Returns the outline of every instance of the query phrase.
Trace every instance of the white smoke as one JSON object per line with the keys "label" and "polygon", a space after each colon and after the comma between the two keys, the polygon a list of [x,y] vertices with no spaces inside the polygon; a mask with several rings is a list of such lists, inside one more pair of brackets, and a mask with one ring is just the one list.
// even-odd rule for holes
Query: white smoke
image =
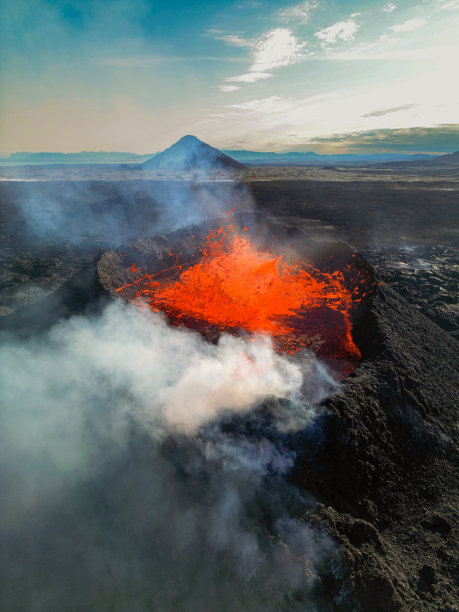
{"label": "white smoke", "polygon": [[[299,392],[302,382],[301,367],[276,354],[268,337],[258,337],[250,341],[224,334],[216,345],[207,342],[198,334],[187,330],[170,328],[160,316],[150,313],[142,314],[133,307],[115,304],[107,308],[102,317],[95,319],[75,318],[54,328],[49,336],[52,347],[59,352],[59,368],[54,374],[53,387],[67,383],[71,387],[66,394],[84,391],[84,397],[75,397],[76,401],[85,400],[88,391],[107,394],[112,406],[126,403],[125,393],[135,408],[135,414],[151,424],[151,431],[155,435],[172,426],[182,432],[190,433],[225,410],[234,412],[247,410],[266,396],[291,397]],[[45,355],[38,355],[38,361],[43,364],[49,356],[49,351],[45,350]],[[61,379],[64,372],[71,374]],[[117,393],[124,399],[118,401]],[[53,370],[46,364],[48,372]],[[30,370],[35,371],[31,363]]]}
{"label": "white smoke", "polygon": [[146,180],[125,180],[125,174],[113,172],[110,180],[67,180],[65,175],[61,181],[47,180],[37,183],[20,182],[15,185],[12,193],[17,211],[31,233],[31,237],[53,242],[54,248],[58,245],[86,247],[92,244],[105,245],[119,245],[144,236],[150,236],[159,232],[168,233],[182,227],[200,223],[210,218],[225,216],[227,211],[247,212],[253,209],[252,197],[247,184],[238,182],[232,175],[223,180],[213,180],[194,172],[189,173],[188,180],[182,180],[177,176],[153,178],[146,176]]}
{"label": "white smoke", "polygon": [[246,410],[266,396],[288,397],[299,391],[302,381],[301,373],[299,367],[276,355],[268,338],[259,338],[253,344],[230,336],[223,336],[216,347],[205,347],[201,345],[184,366],[180,377],[175,384],[161,391],[159,400],[163,408],[163,413],[168,423],[189,432],[227,409],[233,412]]}
{"label": "white smoke", "polygon": [[[321,382],[312,356],[294,362],[275,353],[267,337],[247,339],[224,336],[213,346],[194,332],[171,328],[158,315],[141,313],[133,307],[112,304],[99,317],[76,317],[60,323],[43,336],[21,340],[5,337],[0,345],[2,426],[0,433],[2,539],[8,587],[0,597],[4,609],[103,609],[216,610],[315,610],[309,595],[318,584],[317,573],[338,557],[330,540],[301,519],[314,502],[283,478],[294,464],[295,454],[264,432],[261,416],[254,436],[228,425],[235,418],[256,418],[261,405],[271,406],[270,422],[279,437],[290,427],[305,428],[313,419],[315,407],[304,399],[303,388],[318,384],[320,396],[329,386],[328,374]],[[28,589],[22,589],[23,576],[28,576]]]}

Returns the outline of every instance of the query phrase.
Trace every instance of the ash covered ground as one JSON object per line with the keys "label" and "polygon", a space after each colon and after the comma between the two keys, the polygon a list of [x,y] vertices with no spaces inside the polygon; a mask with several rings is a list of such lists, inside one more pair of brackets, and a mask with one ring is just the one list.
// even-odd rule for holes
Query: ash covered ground
{"label": "ash covered ground", "polygon": [[[384,285],[365,326],[358,331],[364,359],[361,366],[328,398],[314,417],[314,425],[286,438],[263,429],[266,448],[264,467],[254,468],[250,458],[257,420],[240,416],[223,424],[223,431],[184,441],[173,436],[151,445],[144,432],[129,443],[127,455],[112,455],[103,475],[91,473],[77,492],[61,493],[85,498],[76,512],[64,500],[32,525],[25,511],[31,491],[6,508],[12,515],[19,504],[17,520],[4,521],[6,582],[2,597],[5,609],[30,610],[98,609],[219,610],[456,610],[455,577],[457,502],[454,430],[457,403],[458,275],[458,175],[443,171],[441,177],[364,169],[255,169],[240,179],[250,180],[250,189],[231,187],[222,176],[206,190],[174,183],[173,177],[127,178],[117,170],[93,168],[15,170],[17,180],[0,182],[1,224],[1,268],[0,309],[9,338],[9,321],[20,326],[23,312],[27,321],[41,311],[35,306],[80,275],[81,292],[91,290],[87,269],[104,251],[143,236],[172,230],[226,210],[230,193],[241,208],[252,197],[257,210],[325,240],[344,240],[367,258]],[[187,484],[174,480],[166,488],[167,503],[162,506],[149,487],[148,473],[152,463],[179,472]],[[200,527],[192,538],[174,502],[177,497],[190,506],[189,525]],[[222,462],[231,468],[235,447],[243,458],[248,472],[222,470]],[[251,537],[258,528],[257,538],[278,538],[269,552],[257,549]],[[94,556],[90,568],[101,581],[98,585],[85,583],[84,558]],[[157,593],[143,592],[151,572],[162,576]],[[246,501],[246,489],[253,490],[248,516],[230,507]],[[149,504],[161,506],[156,526],[152,528],[145,507]],[[199,556],[211,550],[200,572],[191,567]],[[81,545],[69,546],[67,533],[75,528]],[[203,206],[197,215],[187,202],[198,196]],[[66,343],[75,342],[75,329],[61,332]],[[245,578],[234,579],[232,565],[244,568]],[[228,496],[221,496],[217,480],[222,473]],[[219,535],[217,545],[205,531],[209,524]],[[47,469],[42,488],[47,495],[52,472]],[[227,559],[216,574],[211,564],[222,556]],[[205,489],[204,506],[196,505],[195,494]],[[174,535],[157,532],[171,520]],[[306,579],[301,559],[304,554],[311,562]],[[97,444],[113,454],[110,443],[97,437]],[[182,555],[178,569],[169,543]],[[21,514],[26,515],[27,533],[21,533]],[[147,540],[158,542],[159,560]],[[243,448],[227,443],[240,439],[244,433]],[[102,477],[114,486],[106,493]],[[244,552],[239,551],[237,541],[245,542]],[[212,457],[205,456],[203,438]],[[101,550],[115,559],[110,564]],[[161,471],[154,482],[164,482]]]}

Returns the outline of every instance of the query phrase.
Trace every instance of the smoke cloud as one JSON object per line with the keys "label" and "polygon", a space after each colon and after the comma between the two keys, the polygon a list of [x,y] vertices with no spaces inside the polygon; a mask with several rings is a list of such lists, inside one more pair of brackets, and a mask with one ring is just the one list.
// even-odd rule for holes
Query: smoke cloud
{"label": "smoke cloud", "polygon": [[0,431],[2,571],[4,578],[0,601],[5,609],[49,610],[100,609],[125,610],[320,610],[320,576],[338,572],[339,556],[328,536],[303,520],[314,500],[288,483],[288,474],[296,455],[285,444],[285,432],[308,428],[314,421],[317,402],[335,387],[324,366],[308,353],[295,362],[275,353],[268,338],[223,337],[213,346],[194,332],[169,327],[158,315],[141,313],[131,306],[111,305],[98,317],[76,317],[56,325],[46,334],[23,340],[5,336],[0,344],[2,427]]}
{"label": "smoke cloud", "polygon": [[[50,241],[55,245],[87,246],[94,244],[111,246],[160,232],[167,233],[188,225],[200,223],[210,218],[225,215],[228,209],[239,212],[250,211],[253,206],[248,184],[238,182],[228,173],[225,178],[211,177],[208,173],[196,172],[183,173],[188,175],[188,180],[177,180],[177,175],[167,180],[166,176],[157,180],[146,171],[110,171],[109,180],[101,180],[97,173],[94,180],[77,180],[78,174],[70,182],[64,173],[59,181],[46,166],[36,171],[42,173],[45,180],[17,182],[12,186],[17,209],[32,236]],[[138,180],[145,173],[145,180]]]}

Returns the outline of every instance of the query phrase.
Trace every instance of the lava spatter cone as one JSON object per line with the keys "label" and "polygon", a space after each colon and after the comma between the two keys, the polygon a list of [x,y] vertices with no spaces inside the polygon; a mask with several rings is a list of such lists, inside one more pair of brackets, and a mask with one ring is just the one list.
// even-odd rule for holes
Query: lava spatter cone
{"label": "lava spatter cone", "polygon": [[352,321],[363,299],[376,284],[369,270],[345,245],[333,246],[327,254],[326,244],[316,243],[300,232],[289,233],[285,226],[264,221],[261,226],[256,216],[252,216],[193,228],[154,240],[149,253],[144,243],[135,245],[119,256],[119,278],[129,282],[117,282],[113,288],[117,296],[127,299],[138,307],[164,313],[172,325],[183,325],[197,330],[211,341],[223,333],[269,334],[277,351],[294,355],[304,349],[312,350],[331,365],[338,374],[345,375],[354,369],[361,356],[352,336]]}

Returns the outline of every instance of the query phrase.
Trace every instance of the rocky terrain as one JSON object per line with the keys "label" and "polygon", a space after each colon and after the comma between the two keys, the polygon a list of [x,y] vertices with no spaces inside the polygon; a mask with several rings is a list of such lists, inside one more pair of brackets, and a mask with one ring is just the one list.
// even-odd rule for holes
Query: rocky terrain
{"label": "rocky terrain", "polygon": [[[280,508],[291,519],[308,525],[317,541],[327,532],[339,550],[314,570],[317,574],[307,590],[288,591],[278,600],[252,598],[246,583],[234,595],[245,609],[297,610],[309,603],[308,610],[369,611],[453,611],[458,608],[456,563],[457,549],[457,451],[455,425],[458,396],[458,334],[457,177],[440,180],[326,180],[321,176],[317,180],[251,181],[252,195],[260,211],[324,240],[345,240],[369,260],[382,284],[355,325],[354,335],[363,357],[361,365],[345,380],[338,392],[322,402],[315,425],[293,434],[280,434],[269,421],[279,408],[268,403],[247,416],[221,423],[221,429],[187,441],[172,437],[157,451],[149,451],[145,441],[134,437],[125,456],[99,481],[80,492],[79,510],[97,529],[111,555],[118,555],[111,524],[101,527],[92,499],[112,517],[113,525],[126,520],[132,535],[140,543],[149,527],[142,504],[151,459],[182,474],[188,484],[184,496],[193,507],[201,478],[212,483],[211,466],[204,461],[206,441],[223,434],[225,440],[262,441],[295,456],[295,463],[284,478],[270,472],[249,509],[249,524],[272,535],[273,521]],[[153,191],[140,182],[124,201],[116,184],[93,181],[84,184],[85,206],[68,199],[72,213],[40,235],[27,221],[24,207],[18,207],[22,186],[11,182],[1,183],[2,227],[2,328],[29,331],[46,328],[63,316],[83,311],[100,298],[109,299],[98,283],[96,264],[102,251],[112,247],[114,234],[94,232],[81,220],[105,218],[110,229],[133,217],[124,211],[136,207],[143,219],[147,213],[152,225],[134,223],[117,237],[116,246],[148,231],[161,212]],[[62,610],[65,593],[59,579],[59,556],[49,551],[43,578],[48,593],[34,609],[48,609],[57,591]],[[89,588],[86,601],[106,605],[111,581],[107,576],[99,589]],[[125,518],[115,499],[129,495],[136,499],[136,522]],[[13,563],[9,572],[9,594],[15,593],[25,610],[29,595],[19,596],[20,574]],[[156,597],[136,595],[136,609],[145,609],[154,602],[171,602],[162,588]],[[71,561],[74,590],[86,581],[84,571]],[[72,513],[65,511],[58,520],[63,535],[72,527]],[[54,228],[68,228],[69,241],[57,241]],[[21,559],[14,538],[7,540],[12,559]],[[126,482],[134,472],[143,476],[126,493]],[[40,591],[40,579],[30,578],[32,593]],[[47,526],[39,527],[40,538],[52,537]],[[184,599],[175,601],[173,609],[185,610]],[[222,611],[232,607],[223,595]],[[84,606],[85,594],[80,593],[75,600]],[[79,556],[64,535],[65,546]],[[49,184],[36,187],[49,195]],[[190,465],[201,466],[193,477]],[[307,497],[299,503],[295,490]],[[33,569],[36,565],[27,557],[26,566]],[[53,550],[59,550],[58,541],[53,541]]]}

